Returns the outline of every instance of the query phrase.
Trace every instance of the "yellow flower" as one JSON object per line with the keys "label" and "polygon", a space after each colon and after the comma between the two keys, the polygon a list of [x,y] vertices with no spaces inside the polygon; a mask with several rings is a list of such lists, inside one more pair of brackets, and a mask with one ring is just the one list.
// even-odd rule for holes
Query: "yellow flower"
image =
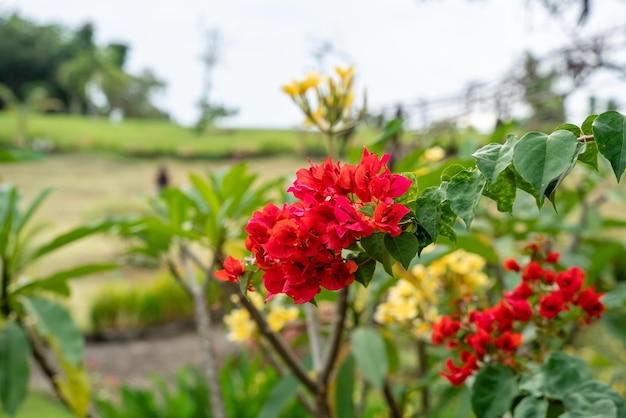
{"label": "yellow flower", "polygon": [[336,73],[340,76],[342,83],[345,87],[346,89],[350,89],[353,79],[353,78],[355,71],[354,67],[351,66],[344,69],[336,65],[335,69]]}
{"label": "yellow flower", "polygon": [[374,314],[374,320],[381,324],[390,324],[395,322],[395,318],[392,314],[392,307],[391,303],[383,303],[378,305]]}
{"label": "yellow flower", "polygon": [[297,308],[293,307],[287,308],[281,305],[277,305],[272,307],[267,315],[268,324],[272,330],[278,332],[283,328],[285,324],[294,320],[298,318],[299,312]]}
{"label": "yellow flower", "polygon": [[298,82],[294,80],[291,85],[289,84],[281,86],[282,90],[293,98],[294,97],[299,93],[300,89],[299,83]]}
{"label": "yellow flower", "polygon": [[309,72],[304,80],[299,83],[299,94],[303,94],[311,88],[317,88],[320,83],[322,79],[318,72]]}
{"label": "yellow flower", "polygon": [[224,316],[224,322],[229,329],[229,333],[226,335],[228,340],[236,342],[243,342],[252,337],[256,329],[255,324],[250,319],[248,311],[244,309],[234,309],[228,314]]}
{"label": "yellow flower", "polygon": [[426,150],[424,153],[424,159],[429,162],[437,162],[441,160],[445,157],[445,151],[442,147],[436,146]]}

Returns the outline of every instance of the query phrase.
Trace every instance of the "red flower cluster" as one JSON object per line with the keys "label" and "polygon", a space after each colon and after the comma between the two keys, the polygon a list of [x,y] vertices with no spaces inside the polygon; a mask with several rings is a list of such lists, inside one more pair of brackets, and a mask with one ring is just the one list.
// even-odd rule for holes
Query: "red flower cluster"
{"label": "red flower cluster", "polygon": [[479,309],[469,310],[466,315],[456,314],[452,317],[446,316],[432,326],[432,344],[439,345],[444,343],[448,349],[458,350],[461,365],[457,365],[451,357],[446,361],[446,370],[440,374],[455,385],[460,385],[484,363],[498,362],[513,367],[518,363],[517,349],[522,343],[521,331],[527,323],[532,322],[540,329],[546,330],[563,325],[553,323],[561,312],[580,307],[580,317],[588,324],[594,317],[599,318],[606,307],[599,300],[602,294],[596,292],[592,285],[582,290],[585,274],[578,266],[556,273],[551,266],[544,266],[558,263],[559,254],[550,252],[543,256],[537,251],[533,253],[535,261],[529,262],[523,269],[515,260],[509,259],[504,262],[505,269],[521,273],[521,283],[511,291],[503,293],[503,298],[496,306]]}
{"label": "red flower cluster", "polygon": [[[357,269],[356,263],[343,258],[341,252],[359,239],[367,237],[376,232],[387,232],[396,237],[402,232],[398,222],[411,211],[402,204],[394,203],[394,199],[403,195],[410,187],[411,181],[403,176],[391,173],[386,164],[390,155],[385,155],[379,160],[377,155],[371,154],[365,149],[359,165],[333,163],[331,159],[326,160],[320,165],[312,163],[310,168],[299,170],[294,184],[288,189],[300,201],[279,207],[271,203],[254,213],[245,230],[249,234],[245,246],[255,255],[256,265],[264,272],[263,279],[269,298],[276,294],[285,293],[297,303],[304,303],[312,300],[322,287],[331,290],[337,290],[347,286],[354,281],[354,274]],[[238,271],[229,271],[225,264],[225,273],[218,272],[219,276],[229,278]]]}

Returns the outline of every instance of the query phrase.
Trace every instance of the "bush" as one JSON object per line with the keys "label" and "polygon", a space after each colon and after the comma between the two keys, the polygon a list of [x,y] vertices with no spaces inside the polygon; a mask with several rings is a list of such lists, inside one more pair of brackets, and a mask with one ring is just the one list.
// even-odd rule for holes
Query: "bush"
{"label": "bush", "polygon": [[152,326],[191,319],[193,314],[193,306],[188,296],[169,274],[162,274],[153,281],[146,283],[113,282],[104,286],[92,304],[90,314],[92,332],[98,335],[118,331],[135,331]]}

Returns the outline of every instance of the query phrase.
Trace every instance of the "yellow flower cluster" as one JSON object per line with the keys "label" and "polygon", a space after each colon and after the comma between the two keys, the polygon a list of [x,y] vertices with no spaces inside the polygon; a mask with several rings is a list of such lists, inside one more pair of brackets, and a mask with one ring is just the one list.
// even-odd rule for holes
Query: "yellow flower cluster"
{"label": "yellow flower cluster", "polygon": [[[229,331],[227,337],[230,341],[239,342],[244,342],[256,336],[257,328],[255,324],[252,320],[248,311],[243,308],[234,309],[228,314],[224,316],[224,322]],[[269,326],[273,331],[277,332],[283,329],[286,324],[298,318],[299,312],[296,307],[286,307],[280,304],[277,298],[270,306],[266,317]],[[249,292],[248,297],[259,310],[263,310],[264,305],[262,296],[257,292]],[[238,302],[236,296],[234,302]]]}
{"label": "yellow flower cluster", "polygon": [[430,330],[430,324],[439,320],[438,306],[442,292],[447,296],[455,297],[474,292],[488,283],[488,278],[482,271],[485,265],[485,260],[479,256],[462,250],[457,250],[435,261],[428,266],[416,265],[409,271],[400,269],[395,272],[400,278],[396,284],[389,289],[386,301],[378,306],[373,317],[379,324],[397,324],[404,328],[410,328],[413,334],[417,339],[423,336]]}
{"label": "yellow flower cluster", "polygon": [[[323,132],[333,132],[346,129],[354,125],[355,121],[350,113],[353,100],[353,92],[352,88],[355,72],[353,67],[344,68],[336,67],[335,71],[337,78],[320,76],[318,72],[311,72],[302,80],[294,80],[289,84],[282,86],[281,89],[290,96],[306,115],[305,124],[311,126],[316,126]],[[314,102],[306,95],[310,90],[314,90]]]}
{"label": "yellow flower cluster", "polygon": [[433,276],[436,280],[440,282],[442,289],[449,297],[460,297],[474,294],[477,290],[485,287],[489,282],[487,275],[483,272],[486,262],[483,258],[476,254],[468,252],[464,250],[458,250],[444,256],[430,264],[427,269],[429,275]]}
{"label": "yellow flower cluster", "polygon": [[439,316],[437,312],[436,305],[431,305],[434,293],[427,297],[425,292],[416,286],[414,282],[404,279],[400,279],[397,284],[390,288],[386,301],[378,306],[375,312],[374,317],[375,321],[382,324],[398,324],[404,328],[410,328],[415,336],[419,337],[425,334],[429,328],[429,323],[436,321]]}

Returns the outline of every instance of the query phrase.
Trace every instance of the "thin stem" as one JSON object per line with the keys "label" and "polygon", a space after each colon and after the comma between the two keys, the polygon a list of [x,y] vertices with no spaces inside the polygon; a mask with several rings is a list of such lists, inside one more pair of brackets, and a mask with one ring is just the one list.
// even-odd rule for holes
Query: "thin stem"
{"label": "thin stem", "polygon": [[329,379],[339,352],[341,339],[345,326],[345,322],[347,314],[348,298],[348,286],[339,291],[338,296],[338,303],[336,313],[336,318],[332,334],[330,338],[330,347],[324,364],[318,379],[318,386],[326,386]]}
{"label": "thin stem", "polygon": [[11,310],[9,305],[8,294],[8,288],[10,280],[9,268],[7,260],[3,255],[0,259],[2,265],[1,274],[0,281],[1,279],[0,308],[0,312],[6,317],[10,314]]}
{"label": "thin stem", "polygon": [[242,305],[249,313],[251,318],[255,323],[260,333],[272,346],[298,380],[313,394],[318,393],[318,388],[315,382],[309,376],[307,372],[302,366],[297,358],[290,349],[274,331],[269,326],[265,319],[251,301],[242,294],[238,285],[234,283],[225,283],[229,288],[231,292],[239,296]]}
{"label": "thin stem", "polygon": [[[417,351],[419,366],[419,376],[420,380],[425,378],[428,372],[426,345],[424,341],[420,339],[417,343]],[[421,390],[422,408],[422,412],[423,416],[428,416],[430,408],[430,392],[428,386],[424,385]]]}
{"label": "thin stem", "polygon": [[317,313],[312,304],[308,303],[304,306],[308,336],[313,365],[313,369],[318,376],[321,371],[322,367],[322,345],[318,321],[317,320]]}
{"label": "thin stem", "polygon": [[578,136],[578,141],[581,142],[591,142],[595,141],[595,139],[594,135],[583,135],[579,137]]}
{"label": "thin stem", "polygon": [[204,293],[202,292],[191,264],[189,260],[188,253],[181,244],[181,260],[187,276],[187,285],[192,295],[195,312],[196,326],[200,344],[205,355],[205,372],[209,388],[209,393],[211,400],[211,407],[214,417],[219,418],[226,418],[225,408],[223,402],[223,397],[219,381],[212,342],[209,332],[210,326],[210,315],[206,306]]}
{"label": "thin stem", "polygon": [[168,267],[168,269],[176,281],[183,289],[188,296],[193,300],[193,295],[191,290],[183,278],[179,273],[174,263],[171,259],[167,258],[165,261]]}
{"label": "thin stem", "polygon": [[402,418],[402,413],[399,407],[394,398],[391,390],[391,386],[387,380],[385,380],[383,390],[384,396],[387,403],[389,407],[391,414],[390,416],[394,418]]}

